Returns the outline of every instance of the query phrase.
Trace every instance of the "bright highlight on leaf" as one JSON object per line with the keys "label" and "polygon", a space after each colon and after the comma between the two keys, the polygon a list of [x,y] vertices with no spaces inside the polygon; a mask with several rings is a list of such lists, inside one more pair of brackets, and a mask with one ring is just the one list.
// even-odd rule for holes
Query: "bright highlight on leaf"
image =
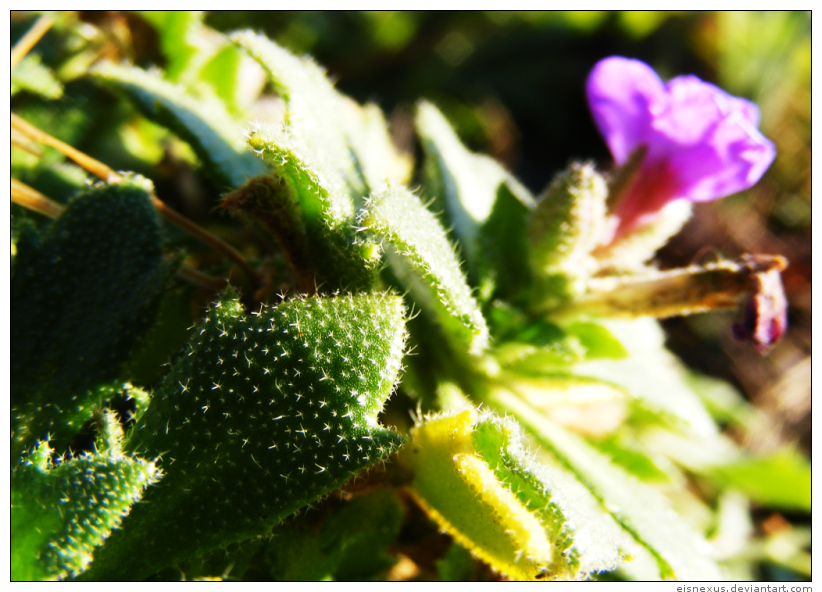
{"label": "bright highlight on leaf", "polygon": [[412,492],[431,517],[463,546],[501,572],[516,580],[565,580],[583,579],[594,572],[613,569],[622,556],[621,543],[626,537],[581,485],[559,468],[550,469],[538,463],[525,449],[520,428],[514,421],[472,409],[428,418],[414,429],[411,444],[402,452],[401,461],[415,471]]}
{"label": "bright highlight on leaf", "polygon": [[[426,158],[425,165],[426,182],[437,207],[444,210],[447,223],[453,226],[455,234],[465,250],[465,256],[470,268],[474,274],[480,261],[477,242],[480,226],[489,218],[500,184],[512,181],[509,174],[494,160],[488,156],[472,153],[465,148],[445,118],[436,107],[426,101],[418,105],[416,123]],[[527,191],[514,182],[518,194],[525,194],[528,200]]]}
{"label": "bright highlight on leaf", "polygon": [[[484,40],[457,25],[427,45],[424,13],[281,13],[271,19],[235,13],[156,12],[12,14],[11,367],[11,579],[16,580],[418,580],[751,579],[757,576],[811,577],[811,535],[792,515],[812,509],[810,463],[790,445],[755,454],[739,442],[769,443],[792,432],[779,428],[760,441],[764,415],[720,379],[693,376],[665,346],[665,335],[655,319],[739,307],[734,332],[765,354],[788,332],[783,256],[734,254],[725,259],[661,271],[651,259],[691,217],[691,202],[714,199],[753,185],[773,159],[774,146],[758,132],[758,108],[690,75],[662,81],[644,63],[614,56],[596,63],[586,87],[590,108],[618,167],[576,159],[584,138],[570,104],[503,84],[500,100],[470,104],[485,92],[471,71],[494,82],[496,32],[562,28],[563,37],[597,32],[600,16],[477,13]],[[480,133],[531,181],[557,162],[571,162],[536,199],[498,161],[468,149],[454,130]],[[775,384],[787,408],[802,410],[811,367],[809,354]],[[543,63],[546,89],[576,100],[567,79],[582,62],[571,56]],[[542,139],[540,162],[517,159],[517,125],[557,131]],[[761,97],[783,138],[802,138],[802,126],[774,115],[774,93],[742,84],[735,88]],[[338,38],[349,44],[324,68],[284,48],[314,47],[326,56]],[[770,212],[786,227],[805,223],[798,193]],[[444,112],[425,100],[409,111],[407,93],[422,80]],[[767,39],[794,34],[792,15],[782,15]],[[222,34],[236,26],[279,31],[277,42],[249,30]],[[527,59],[497,79],[522,82]],[[759,202],[782,183],[778,173],[756,194]],[[361,105],[338,90],[341,86],[372,101]],[[795,291],[802,265],[785,285]],[[90,186],[87,170],[107,183]],[[445,81],[462,89],[448,97]]]}

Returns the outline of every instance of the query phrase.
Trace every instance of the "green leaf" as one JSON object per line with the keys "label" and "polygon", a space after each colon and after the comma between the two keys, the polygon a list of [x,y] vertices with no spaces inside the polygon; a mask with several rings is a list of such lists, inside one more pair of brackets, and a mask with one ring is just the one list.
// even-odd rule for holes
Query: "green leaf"
{"label": "green leaf", "polygon": [[366,467],[382,460],[402,442],[401,436],[378,425],[377,418],[397,379],[405,344],[404,309],[400,297],[380,294],[291,300],[248,316],[230,290],[208,313],[203,324],[195,330],[189,346],[156,393],[149,408],[127,443],[130,449],[148,457],[161,457],[166,476],[111,538],[86,576],[90,579],[141,579],[161,568],[231,543],[266,534],[283,518],[327,494]]}
{"label": "green leaf", "polygon": [[273,86],[287,104],[283,136],[287,136],[295,152],[300,154],[303,159],[321,166],[325,174],[340,179],[342,183],[340,191],[347,192],[346,198],[352,203],[359,205],[362,197],[367,194],[367,188],[349,147],[350,126],[357,107],[335,90],[322,68],[309,58],[298,58],[265,37],[249,31],[233,33],[230,38],[261,64],[266,71]]}
{"label": "green leaf", "polygon": [[664,335],[657,321],[651,318],[641,318],[632,321],[610,320],[598,320],[597,324],[605,328],[620,342],[629,355],[624,359],[599,359],[578,364],[573,368],[576,374],[594,377],[619,385],[641,401],[642,405],[679,429],[701,439],[714,440],[718,435],[717,427],[694,392],[684,382],[685,372],[679,360],[664,348]]}
{"label": "green leaf", "polygon": [[13,457],[49,433],[60,450],[90,416],[92,405],[100,397],[93,390],[119,379],[122,366],[152,321],[173,269],[163,256],[161,225],[143,181],[133,177],[119,184],[89,188],[71,201],[63,215],[53,223],[36,252],[32,252],[25,263],[17,261],[11,287],[11,401]]}
{"label": "green leaf", "polygon": [[216,95],[225,105],[232,114],[242,115],[242,106],[247,104],[245,97],[240,96],[243,90],[240,80],[241,66],[243,59],[250,59],[244,56],[237,47],[227,42],[207,60],[199,74],[199,79],[208,84]]}
{"label": "green leaf", "polygon": [[[499,186],[511,176],[493,159],[484,155],[474,154],[465,148],[447,121],[437,108],[428,102],[418,104],[416,124],[425,155],[425,170],[426,188],[433,198],[437,207],[445,213],[445,225],[451,227],[464,250],[470,276],[476,276],[479,269],[479,241],[480,228],[491,214]],[[518,193],[527,193],[523,188]]]}
{"label": "green leaf", "polygon": [[558,369],[588,360],[607,359],[621,359],[628,355],[627,351],[611,332],[599,324],[578,322],[562,328],[557,325],[541,319],[530,319],[513,311],[506,317],[507,311],[496,305],[491,311],[492,320],[501,334],[495,335],[500,342],[494,351],[495,358],[504,367],[521,375],[544,376],[556,373]]}
{"label": "green leaf", "polygon": [[123,455],[116,446],[52,465],[51,452],[47,442],[39,443],[27,461],[13,470],[11,476],[11,580],[61,579],[82,573],[89,565],[95,548],[101,545],[141,496],[146,488],[161,476],[154,463]]}
{"label": "green leaf", "polygon": [[494,296],[516,302],[525,300],[527,296],[525,293],[532,283],[531,269],[528,263],[529,247],[527,236],[527,222],[534,205],[533,198],[510,179],[498,185],[493,207],[488,217],[479,227],[477,239],[479,247],[481,275],[491,281],[494,287]]}
{"label": "green leaf", "polygon": [[295,146],[276,134],[270,135],[265,128],[252,133],[249,143],[261,152],[264,159],[270,166],[274,176],[254,179],[225,199],[223,206],[243,210],[260,222],[276,237],[288,257],[296,277],[298,290],[309,293],[319,290],[327,294],[339,290],[370,289],[376,281],[379,253],[375,245],[362,244],[353,225],[353,210],[339,180],[328,174],[317,162],[305,159]]}
{"label": "green leaf", "polygon": [[347,136],[356,164],[364,178],[370,193],[380,190],[389,182],[405,183],[410,176],[413,163],[410,157],[400,155],[392,143],[384,115],[378,106],[370,103],[360,108],[350,102],[350,116],[353,123],[347,127]]}
{"label": "green leaf", "polygon": [[441,581],[467,581],[471,580],[475,569],[476,563],[470,552],[464,547],[458,543],[454,542],[449,548],[445,555],[442,559],[436,561],[437,570]]}
{"label": "green leaf", "polygon": [[661,429],[653,429],[645,434],[646,445],[662,452],[691,472],[709,479],[722,488],[738,489],[763,506],[810,512],[811,506],[811,467],[801,453],[792,448],[784,448],[768,455],[754,456],[741,451],[727,436],[713,440],[689,437]]}
{"label": "green leaf", "polygon": [[599,440],[594,439],[588,440],[590,444],[610,457],[613,462],[629,473],[644,481],[654,483],[675,484],[677,477],[681,478],[669,460],[656,451],[645,446],[620,432]]}
{"label": "green leaf", "polygon": [[44,65],[38,54],[29,54],[11,70],[11,97],[21,91],[28,91],[39,95],[46,99],[55,100],[61,98],[63,94],[63,88],[50,69]]}
{"label": "green leaf", "polygon": [[370,197],[359,221],[361,229],[366,230],[383,244],[389,266],[422,309],[432,315],[442,327],[447,338],[456,352],[466,351],[472,354],[480,354],[488,345],[488,331],[485,321],[460,268],[455,252],[437,218],[421,203],[418,197],[402,187],[390,186]]}
{"label": "green leaf", "polygon": [[387,553],[387,549],[399,532],[403,517],[401,505],[395,494],[388,491],[379,491],[351,500],[324,521],[319,529],[307,529],[302,525],[277,528],[268,547],[268,553],[272,576],[279,581],[315,581],[333,579],[344,581],[361,581],[372,578],[393,565],[397,561]]}
{"label": "green leaf", "polygon": [[728,423],[745,430],[755,429],[758,421],[766,421],[762,416],[762,412],[753,405],[737,390],[726,381],[688,371],[684,378],[686,384],[698,395],[708,411],[715,420],[721,424]]}
{"label": "green leaf", "polygon": [[650,486],[641,482],[615,465],[605,456],[594,449],[582,439],[549,420],[519,397],[503,389],[497,389],[486,398],[488,403],[513,415],[533,438],[566,466],[599,500],[602,505],[627,532],[655,558],[661,578],[666,579],[693,580],[719,580],[723,575],[710,555],[708,543],[687,525],[670,507],[662,495]]}
{"label": "green leaf", "polygon": [[221,102],[215,97],[204,94],[198,97],[191,96],[181,88],[152,73],[133,67],[118,66],[110,63],[104,63],[94,69],[94,77],[103,84],[123,94],[150,119],[168,128],[189,143],[207,170],[219,182],[230,188],[239,187],[248,179],[265,173],[265,167],[246,149],[241,127],[235,123]]}
{"label": "green leaf", "polygon": [[629,352],[616,337],[613,333],[601,324],[590,322],[576,322],[563,327],[567,333],[577,338],[585,349],[585,357],[590,360],[599,359],[613,359],[618,360],[628,357]]}
{"label": "green leaf", "polygon": [[784,448],[774,453],[759,457],[745,456],[734,462],[711,467],[707,472],[713,479],[726,487],[740,490],[761,505],[790,511],[801,511],[810,513],[812,508],[812,473],[810,463],[794,448]]}
{"label": "green leaf", "polygon": [[194,76],[212,52],[207,52],[201,33],[204,13],[200,11],[138,11],[139,15],[153,25],[158,32],[161,50],[166,60],[165,69],[165,77],[171,82],[181,82]]}
{"label": "green leaf", "polygon": [[470,409],[427,418],[414,429],[412,443],[402,452],[400,460],[414,471],[413,494],[434,520],[472,553],[509,577],[520,580],[581,579],[594,572],[613,569],[622,558],[621,541],[629,539],[600,507],[584,486],[561,468],[543,466],[525,450],[521,430],[515,421]]}

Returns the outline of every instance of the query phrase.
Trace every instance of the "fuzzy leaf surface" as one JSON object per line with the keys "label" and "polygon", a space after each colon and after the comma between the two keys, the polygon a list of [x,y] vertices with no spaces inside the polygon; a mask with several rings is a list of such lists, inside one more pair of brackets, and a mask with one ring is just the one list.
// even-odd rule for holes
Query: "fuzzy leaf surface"
{"label": "fuzzy leaf surface", "polygon": [[[166,476],[105,546],[88,575],[89,579],[141,578],[180,560],[266,533],[283,518],[322,497],[371,464],[382,460],[403,442],[398,434],[380,427],[376,420],[398,377],[405,341],[404,310],[400,297],[380,294],[291,300],[248,316],[230,291],[209,312],[204,323],[195,330],[188,348],[163,382],[127,445],[142,456],[159,457]],[[175,524],[175,532],[168,532],[167,524]]]}
{"label": "fuzzy leaf surface", "polygon": [[142,495],[145,489],[159,478],[160,474],[154,463],[125,455],[113,449],[83,456],[52,465],[48,443],[40,443],[27,462],[13,469],[11,476],[11,580],[26,580],[62,579],[83,572],[91,562],[94,549],[102,544]]}
{"label": "fuzzy leaf surface", "polygon": [[391,186],[371,196],[360,219],[360,226],[382,242],[389,266],[420,306],[435,318],[443,328],[447,338],[457,352],[466,351],[476,355],[486,348],[488,343],[488,328],[462,272],[455,252],[438,220],[420,201],[418,197],[402,187]]}
{"label": "fuzzy leaf surface", "polygon": [[585,487],[559,467],[549,468],[537,462],[523,447],[521,428],[513,420],[467,410],[430,418],[415,429],[413,443],[403,452],[402,460],[415,470],[413,492],[435,520],[473,553],[510,577],[521,580],[562,579],[581,579],[593,572],[613,569],[622,557],[621,542],[626,538],[614,521],[601,509]]}
{"label": "fuzzy leaf surface", "polygon": [[28,254],[26,261],[17,260],[11,287],[11,385],[12,453],[16,454],[50,433],[59,446],[64,446],[90,415],[96,388],[116,380],[125,361],[151,323],[174,267],[163,258],[160,221],[142,182],[132,178],[119,184],[87,189],[71,201],[63,215],[53,223],[36,250]]}
{"label": "fuzzy leaf surface", "polygon": [[241,128],[231,117],[220,101],[215,97],[206,95],[196,98],[186,93],[184,89],[153,74],[137,68],[105,63],[95,68],[94,77],[105,85],[122,94],[150,119],[168,128],[189,143],[208,171],[220,183],[232,188],[240,186],[249,178],[265,173],[265,168],[245,146]]}
{"label": "fuzzy leaf surface", "polygon": [[557,176],[544,194],[540,196],[528,223],[529,257],[536,283],[535,292],[531,295],[536,306],[553,306],[581,294],[589,277],[596,269],[597,264],[591,254],[605,227],[607,188],[604,178],[595,171],[593,165],[576,163]]}
{"label": "fuzzy leaf surface", "polygon": [[579,437],[546,418],[519,397],[500,388],[489,399],[489,403],[509,411],[535,439],[570,470],[599,500],[602,505],[625,530],[641,545],[650,552],[656,562],[660,577],[664,579],[693,580],[722,580],[722,573],[712,558],[709,544],[674,512],[661,494],[615,465],[610,460]]}
{"label": "fuzzy leaf surface", "polygon": [[274,175],[254,179],[226,198],[223,206],[243,210],[260,222],[277,238],[290,260],[301,290],[308,292],[318,288],[326,293],[341,290],[369,289],[377,278],[376,267],[379,261],[374,245],[362,244],[353,226],[353,209],[341,178],[324,168],[323,164],[279,132],[267,127],[256,129],[249,138],[250,145],[260,153]]}
{"label": "fuzzy leaf surface", "polygon": [[231,34],[231,40],[242,48],[262,65],[275,89],[286,103],[284,132],[295,145],[296,150],[311,160],[321,161],[328,174],[339,176],[347,193],[347,199],[356,204],[368,191],[349,146],[349,131],[345,128],[352,125],[351,110],[356,111],[358,107],[336,91],[322,68],[309,58],[299,58],[265,37],[248,31]]}

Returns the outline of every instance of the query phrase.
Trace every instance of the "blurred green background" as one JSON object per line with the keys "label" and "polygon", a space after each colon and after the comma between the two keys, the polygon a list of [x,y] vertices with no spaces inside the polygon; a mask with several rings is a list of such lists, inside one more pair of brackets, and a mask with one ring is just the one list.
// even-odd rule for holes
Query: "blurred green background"
{"label": "blurred green background", "polygon": [[[809,12],[480,12],[345,12],[229,12],[206,13],[205,24],[221,33],[246,27],[261,31],[297,54],[310,54],[328,70],[340,90],[361,102],[376,101],[387,114],[395,141],[401,149],[419,156],[413,133],[413,107],[420,97],[436,102],[472,149],[492,154],[534,192],[542,191],[556,172],[575,159],[594,159],[603,170],[611,166],[608,151],[590,119],[584,95],[584,81],[592,66],[604,56],[621,55],[646,60],[665,79],[689,72],[757,103],[762,111],[762,132],[777,144],[778,158],[759,184],[747,192],[696,207],[694,219],[658,256],[662,268],[751,253],[784,254],[791,262],[783,277],[790,304],[789,329],[785,341],[764,358],[730,337],[734,311],[668,320],[669,346],[694,368],[730,381],[766,412],[767,420],[747,444],[762,453],[782,443],[797,440],[810,455],[811,357],[811,17]],[[220,194],[180,145],[167,143],[162,132],[80,77],[73,80],[71,60],[57,64],[68,25],[89,38],[100,34],[82,29],[93,23],[107,38],[102,52],[90,58],[127,59],[142,67],[168,66],[157,34],[144,15],[116,12],[78,12],[50,31],[36,48],[43,62],[55,68],[65,85],[65,93],[53,98],[47,111],[23,91],[13,95],[11,108],[36,124],[115,167],[150,173],[165,200],[199,222],[219,226],[226,237],[239,230],[213,211]],[[12,13],[12,43],[28,29],[35,15]]]}

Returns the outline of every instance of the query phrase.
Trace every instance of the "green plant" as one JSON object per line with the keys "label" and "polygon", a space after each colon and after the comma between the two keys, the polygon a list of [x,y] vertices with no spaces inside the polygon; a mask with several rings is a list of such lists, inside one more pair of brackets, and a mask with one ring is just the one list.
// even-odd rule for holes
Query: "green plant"
{"label": "green plant", "polygon": [[[320,67],[256,33],[238,32],[213,43],[197,14],[148,15],[167,57],[164,74],[103,61],[78,77],[70,67],[94,54],[101,40],[62,29],[61,63],[50,70],[32,55],[18,64],[16,89],[52,99],[75,79],[113,92],[147,119],[128,119],[140,140],[156,138],[205,170],[222,195],[221,208],[253,222],[256,234],[274,238],[261,249],[228,232],[223,240],[166,207],[145,175],[119,173],[36,129],[48,125],[48,103],[34,103],[13,118],[12,265],[12,579],[139,579],[176,576],[291,579],[383,577],[395,562],[388,548],[398,540],[402,520],[418,507],[474,556],[513,579],[583,579],[614,571],[625,579],[713,579],[750,574],[750,566],[769,552],[741,559],[751,534],[726,517],[756,504],[810,511],[810,468],[792,448],[762,458],[748,453],[721,432],[709,410],[721,409],[721,385],[691,374],[665,349],[657,318],[749,303],[746,335],[764,349],[780,337],[781,257],[746,257],[662,272],[647,263],[691,213],[680,201],[652,213],[657,217],[606,239],[610,213],[643,169],[641,149],[609,180],[590,163],[574,163],[536,198],[493,159],[468,151],[433,103],[420,102],[415,119],[424,159],[417,168],[392,145],[384,116],[376,104],[361,106],[337,92]],[[243,62],[258,63],[282,104],[281,116],[241,127]],[[467,573],[465,555],[457,550],[442,555],[440,575]],[[187,330],[178,328],[191,302],[212,302]],[[160,215],[226,255],[210,258]],[[103,180],[85,188],[83,170],[31,142],[54,148]],[[296,512],[320,504],[321,522],[285,520]],[[805,558],[795,540],[785,562],[795,569]],[[143,166],[150,159],[137,148],[131,158]],[[733,551],[712,553],[706,538]],[[410,409],[418,414],[413,428],[402,417]],[[97,438],[76,454],[88,430]]]}

